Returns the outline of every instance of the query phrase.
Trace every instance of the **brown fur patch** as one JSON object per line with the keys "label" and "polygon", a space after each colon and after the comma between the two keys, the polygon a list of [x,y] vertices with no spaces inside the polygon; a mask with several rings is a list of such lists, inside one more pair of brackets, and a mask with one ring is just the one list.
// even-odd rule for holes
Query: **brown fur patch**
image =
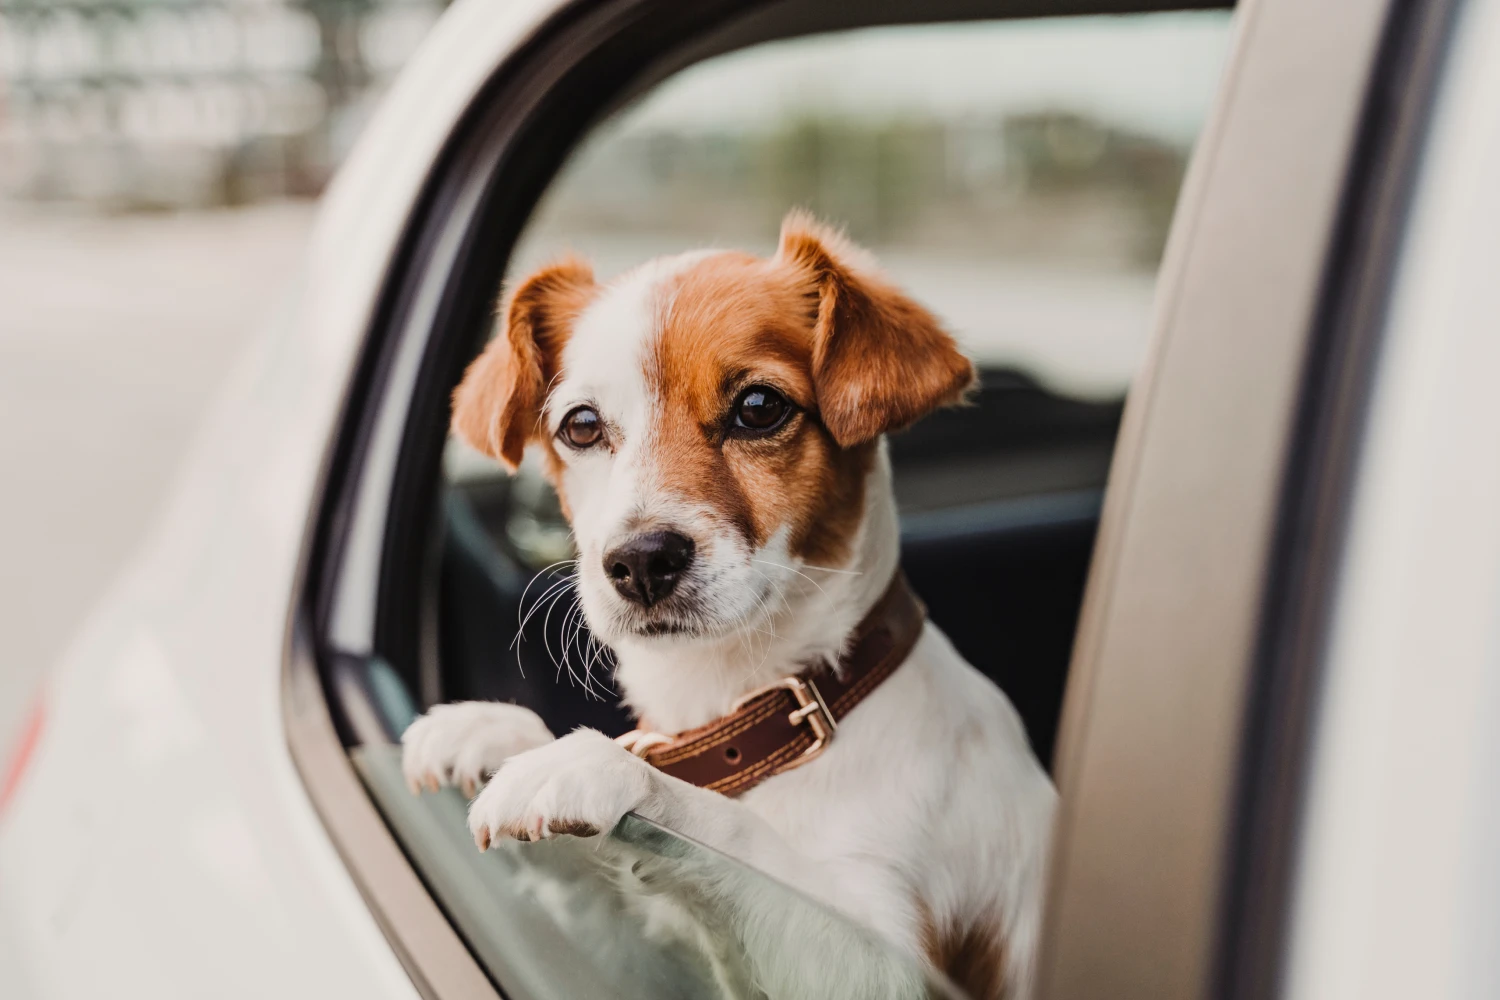
{"label": "brown fur patch", "polygon": [[[756,548],[784,525],[791,525],[791,552],[813,563],[843,561],[863,513],[863,486],[873,455],[873,445],[843,449],[818,419],[819,395],[812,377],[812,328],[800,276],[782,264],[738,254],[721,254],[708,258],[680,275],[670,293],[671,306],[655,344],[650,377],[662,407],[654,417],[654,456],[665,487],[672,493],[720,512]],[[740,391],[753,384],[766,384],[782,392],[798,409],[779,431],[763,438],[726,436],[732,406]]]}
{"label": "brown fur patch", "polygon": [[[932,315],[909,298],[855,264],[860,253],[834,233],[795,212],[784,223],[780,251],[768,261],[737,253],[715,254],[683,272],[663,297],[670,302],[647,374],[663,407],[655,417],[656,459],[667,489],[720,512],[757,548],[784,524],[791,527],[791,553],[813,564],[844,561],[863,515],[864,487],[880,434],[904,426],[941,405],[958,402],[974,377],[973,367]],[[739,390],[760,382],[784,393],[800,410],[779,433],[762,438],[724,438],[730,408]]]}
{"label": "brown fur patch", "polygon": [[520,463],[526,444],[537,437],[546,388],[556,375],[559,361],[575,320],[595,294],[597,288],[590,265],[570,257],[535,271],[516,288],[504,305],[500,330],[482,353],[471,363],[453,396],[452,430],[464,441],[514,470]]}
{"label": "brown fur patch", "polygon": [[927,310],[860,263],[861,253],[838,233],[795,211],[783,223],[777,258],[799,271],[817,303],[811,366],[823,421],[839,444],[851,447],[908,425],[936,408],[961,402],[975,378],[974,368],[936,318]]}
{"label": "brown fur patch", "polygon": [[[813,564],[843,562],[863,516],[864,486],[880,434],[909,424],[936,407],[959,401],[973,379],[973,368],[931,314],[859,263],[860,252],[836,233],[795,212],[784,221],[780,249],[770,260],[734,253],[713,254],[680,274],[663,296],[670,303],[651,353],[647,376],[661,405],[653,417],[653,455],[667,491],[715,510],[757,548],[781,527],[789,525],[791,553]],[[560,488],[562,464],[550,438],[540,433],[541,408],[575,321],[598,292],[589,265],[570,258],[541,269],[522,282],[506,302],[501,332],[470,366],[454,395],[452,430],[470,444],[515,469],[528,442],[541,441],[549,477]],[[762,438],[726,436],[732,405],[740,390],[757,383],[775,387],[799,408],[779,432]],[[566,496],[558,489],[565,515],[570,513]]]}
{"label": "brown fur patch", "polygon": [[1006,996],[1006,950],[1004,938],[997,926],[976,925],[960,928],[944,928],[939,926],[930,909],[924,904],[919,904],[923,950],[934,967],[976,1000],[1003,1000]]}

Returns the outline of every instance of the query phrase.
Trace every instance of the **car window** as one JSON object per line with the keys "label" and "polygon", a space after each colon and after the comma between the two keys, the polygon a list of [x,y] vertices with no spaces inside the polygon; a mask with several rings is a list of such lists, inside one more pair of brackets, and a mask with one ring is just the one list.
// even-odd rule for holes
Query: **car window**
{"label": "car window", "polygon": [[[1125,392],[1143,356],[1157,265],[1192,143],[1209,107],[1230,36],[1228,13],[1193,12],[880,28],[821,35],[753,47],[693,66],[642,95],[587,135],[542,199],[507,268],[513,278],[565,251],[589,257],[602,278],[661,253],[704,246],[770,252],[785,210],[801,205],[848,229],[896,280],[942,317],[981,368],[981,385],[968,406],[935,414],[889,440],[909,575],[958,649],[1005,688],[1021,710],[1040,756],[1049,760],[1077,608]],[[514,477],[454,440],[445,459],[448,544],[440,642],[444,696],[513,698],[541,710],[569,701],[566,720],[608,726],[625,721],[608,707],[607,678],[587,678],[604,700],[540,694],[520,674],[558,676],[571,592],[541,578],[525,599],[549,602],[515,641],[524,582],[572,555],[567,524],[534,459]]]}
{"label": "car window", "polygon": [[[635,815],[627,815],[602,846],[570,838],[530,844],[505,842],[484,853],[475,850],[465,823],[466,802],[454,788],[418,797],[411,795],[402,776],[399,750],[392,746],[367,746],[353,750],[354,763],[394,832],[481,961],[511,996],[540,1000],[607,996],[621,1000],[701,1000],[758,995],[756,984],[777,976],[795,981],[825,981],[828,966],[862,970],[819,999],[879,1000],[883,997],[960,997],[955,989],[913,959],[886,946],[872,934],[795,891],[726,856]],[[780,931],[818,937],[825,947],[817,954],[820,970],[757,969],[739,943],[740,931],[724,903],[728,893],[697,893],[691,885],[660,883],[669,870],[677,880],[686,869],[696,884],[726,886],[749,882],[745,891],[767,895],[781,916]],[[871,983],[881,983],[883,992],[870,992]]]}
{"label": "car window", "polygon": [[[889,440],[902,532],[902,566],[932,616],[965,658],[1010,695],[1041,761],[1050,761],[1077,614],[1124,396],[1144,356],[1156,271],[1191,148],[1211,102],[1229,39],[1230,17],[1218,11],[867,29],[767,44],[707,61],[673,76],[603,122],[581,143],[537,208],[507,268],[512,279],[564,251],[585,255],[605,279],[654,255],[708,246],[770,253],[785,210],[800,205],[841,226],[876,255],[893,279],[940,315],[981,369],[981,383],[970,405],[934,415]],[[360,771],[433,892],[500,985],[525,996],[588,995],[603,975],[616,995],[714,995],[740,959],[735,927],[703,909],[686,888],[626,886],[579,861],[576,845],[510,845],[492,861],[473,850],[456,792],[413,799],[400,782],[387,749],[358,750]],[[586,724],[613,736],[631,728],[590,640],[562,564],[573,555],[569,529],[533,455],[513,477],[465,446],[450,442],[444,463],[433,652],[440,700],[505,699],[533,708],[556,733]],[[628,914],[640,894],[662,895],[665,912],[682,910],[714,961],[658,946]],[[909,961],[786,886],[768,885],[793,910],[807,908],[832,943],[912,975]],[[646,863],[654,853],[704,849],[627,817],[610,848]],[[753,879],[734,862],[707,852],[702,868]]]}

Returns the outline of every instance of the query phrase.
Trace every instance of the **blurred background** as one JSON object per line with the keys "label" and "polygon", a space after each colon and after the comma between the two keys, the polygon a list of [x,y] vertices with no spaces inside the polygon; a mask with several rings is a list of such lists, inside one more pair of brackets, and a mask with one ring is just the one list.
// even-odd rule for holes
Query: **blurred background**
{"label": "blurred background", "polygon": [[438,0],[0,0],[0,464],[7,487],[0,499],[0,738],[4,740],[44,668],[123,563],[169,489],[176,464],[235,357],[296,267],[319,194],[388,83],[445,6]]}
{"label": "blurred background", "polygon": [[[241,349],[292,277],[321,192],[397,71],[441,12],[441,0],[0,0],[0,462],[7,488],[0,498],[0,741],[5,740],[38,678],[146,531],[198,421]],[[785,209],[800,204],[842,224],[879,254],[896,277],[945,317],[984,364],[1020,367],[1062,392],[1101,400],[1122,395],[1143,351],[1154,275],[1190,146],[1206,114],[1229,39],[1226,15],[1193,14],[865,31],[763,46],[682,72],[601,126],[579,150],[540,208],[514,260],[521,269],[565,248],[592,255],[605,275],[657,252],[707,245],[769,250]]]}

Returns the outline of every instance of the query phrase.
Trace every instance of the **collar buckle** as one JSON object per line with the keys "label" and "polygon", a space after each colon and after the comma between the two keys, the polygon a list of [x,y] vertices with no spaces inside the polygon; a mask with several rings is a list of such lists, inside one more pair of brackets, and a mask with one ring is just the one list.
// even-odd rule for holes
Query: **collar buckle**
{"label": "collar buckle", "polygon": [[790,691],[799,705],[787,716],[792,725],[808,725],[815,740],[803,753],[782,768],[786,771],[809,762],[821,754],[832,740],[837,730],[837,724],[832,712],[812,679],[791,675],[750,692],[733,703],[729,714],[737,712],[749,703],[769,693],[783,689]]}

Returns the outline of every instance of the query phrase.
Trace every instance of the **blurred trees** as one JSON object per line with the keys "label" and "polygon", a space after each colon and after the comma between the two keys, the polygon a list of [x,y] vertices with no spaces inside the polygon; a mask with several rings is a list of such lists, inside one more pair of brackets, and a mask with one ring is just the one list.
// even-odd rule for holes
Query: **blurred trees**
{"label": "blurred trees", "polygon": [[802,206],[847,226],[853,238],[874,246],[929,245],[981,249],[986,253],[1140,268],[1154,267],[1160,255],[1187,158],[1187,149],[1071,112],[1045,110],[1001,117],[947,120],[901,116],[884,119],[796,114],[762,128],[738,131],[684,130],[604,131],[578,153],[544,205],[540,224],[552,231],[691,232],[756,233],[769,242],[786,207]]}

